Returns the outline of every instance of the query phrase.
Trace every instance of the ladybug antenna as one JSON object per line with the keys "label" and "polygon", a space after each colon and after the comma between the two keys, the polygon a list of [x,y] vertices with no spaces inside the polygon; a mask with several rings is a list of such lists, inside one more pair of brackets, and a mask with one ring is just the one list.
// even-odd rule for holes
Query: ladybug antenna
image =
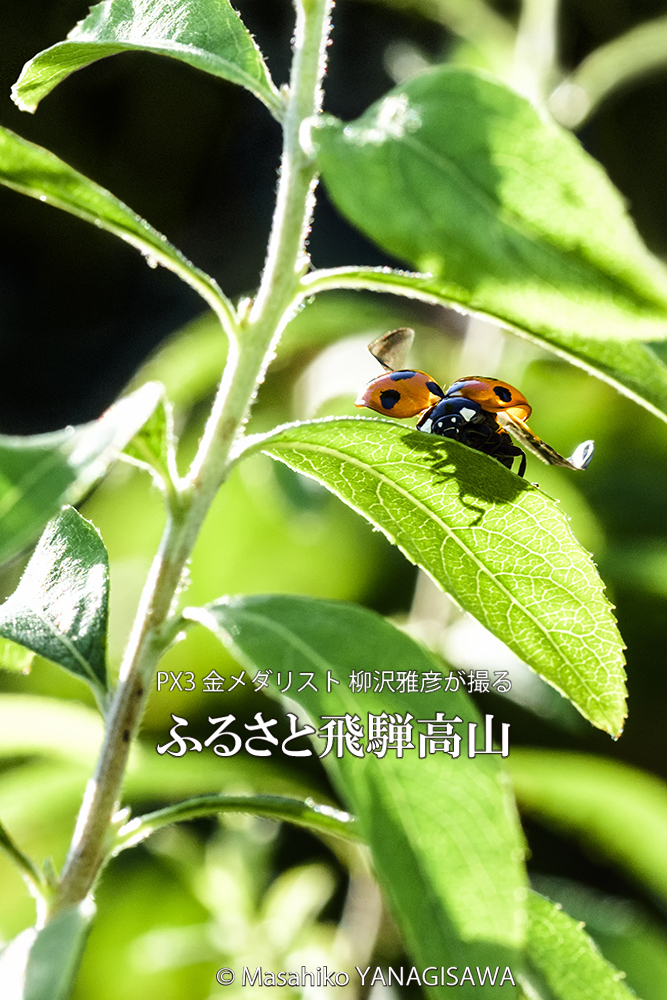
{"label": "ladybug antenna", "polygon": [[406,361],[415,336],[414,330],[410,328],[398,328],[382,335],[369,344],[368,349],[385,370],[390,372],[402,370],[406,367]]}

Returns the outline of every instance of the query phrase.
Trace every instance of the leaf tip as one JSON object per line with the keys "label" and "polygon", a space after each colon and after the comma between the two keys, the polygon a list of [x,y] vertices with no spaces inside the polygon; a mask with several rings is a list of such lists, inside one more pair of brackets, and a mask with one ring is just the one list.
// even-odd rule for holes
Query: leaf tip
{"label": "leaf tip", "polygon": [[39,102],[26,100],[22,93],[21,82],[21,76],[18,81],[11,87],[11,98],[19,110],[33,114],[36,110]]}

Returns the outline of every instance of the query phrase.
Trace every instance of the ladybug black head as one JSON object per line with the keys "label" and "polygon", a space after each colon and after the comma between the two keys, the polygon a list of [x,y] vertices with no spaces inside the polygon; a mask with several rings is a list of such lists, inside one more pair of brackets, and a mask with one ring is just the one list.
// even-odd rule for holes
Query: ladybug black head
{"label": "ladybug black head", "polygon": [[463,397],[453,397],[444,399],[429,410],[418,424],[420,430],[448,437],[457,437],[461,429],[472,424],[484,422],[484,413],[479,403]]}

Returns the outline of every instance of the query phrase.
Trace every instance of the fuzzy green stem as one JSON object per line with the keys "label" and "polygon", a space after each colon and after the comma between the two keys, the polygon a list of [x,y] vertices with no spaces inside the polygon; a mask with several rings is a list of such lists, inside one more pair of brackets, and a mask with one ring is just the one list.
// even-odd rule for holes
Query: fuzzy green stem
{"label": "fuzzy green stem", "polygon": [[[305,244],[312,217],[316,171],[313,159],[302,149],[301,132],[305,124],[321,110],[321,81],[324,75],[331,0],[301,0],[297,4],[297,17],[289,100],[284,121],[284,144],[275,214],[262,281],[256,300],[244,324],[240,359],[231,357],[190,475],[190,481],[204,492],[210,479],[216,479],[220,465],[226,463],[230,449],[246,418],[253,398],[274,355],[279,338],[300,301],[300,280],[308,266]],[[240,410],[243,415],[239,422],[236,416]]]}
{"label": "fuzzy green stem", "polygon": [[435,288],[432,275],[382,267],[343,266],[334,268],[316,270],[304,275],[301,281],[301,299],[309,298],[321,292],[346,289],[363,290],[400,295],[455,308],[462,309],[463,305],[452,299],[447,298]]}
{"label": "fuzzy green stem", "polygon": [[515,47],[515,63],[513,75],[513,83],[517,90],[539,106],[544,105],[559,75],[557,46],[558,40],[558,20],[559,0],[523,0]]}
{"label": "fuzzy green stem", "polygon": [[158,830],[174,823],[229,812],[260,816],[301,826],[315,833],[339,837],[357,842],[360,838],[356,818],[333,807],[315,803],[312,799],[303,800],[271,795],[238,795],[210,794],[191,799],[130,820],[118,830],[117,839],[111,852],[114,856],[120,852],[141,842]]}
{"label": "fuzzy green stem", "polygon": [[[229,473],[231,447],[241,435],[258,387],[273,356],[277,340],[299,299],[299,281],[305,269],[305,241],[312,214],[315,167],[299,143],[303,123],[319,111],[329,20],[330,0],[296,0],[297,21],[289,96],[284,121],[284,139],[278,195],[267,259],[256,303],[238,334],[230,338],[230,351],[220,387],[197,454],[187,480],[178,486],[178,503],[172,503],[165,532],[145,586],[120,673],[119,684],[109,711],[105,739],[94,777],[90,780],[52,910],[52,914],[87,897],[108,855],[111,822],[120,794],[131,741],[136,736],[156,667],[173,636],[172,607],[187,563],[206,515],[218,489]],[[221,321],[231,324],[227,314]]]}

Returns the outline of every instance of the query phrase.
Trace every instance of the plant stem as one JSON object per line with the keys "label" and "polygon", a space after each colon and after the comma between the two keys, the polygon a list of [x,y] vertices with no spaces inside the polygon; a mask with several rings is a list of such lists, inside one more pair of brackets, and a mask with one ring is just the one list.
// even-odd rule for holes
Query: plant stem
{"label": "plant stem", "polygon": [[556,81],[558,74],[558,20],[559,0],[523,0],[515,48],[515,62],[513,76],[513,83],[517,90],[538,106],[543,106]]}
{"label": "plant stem", "polygon": [[330,0],[295,0],[297,18],[289,96],[286,110],[280,180],[267,258],[256,302],[237,337],[230,337],[230,353],[213,408],[188,478],[178,488],[178,502],[172,501],[165,531],[144,589],[120,672],[119,683],[109,711],[105,739],[94,776],[89,783],[51,914],[82,900],[90,893],[107,855],[113,814],[121,791],[131,740],[136,736],[157,664],[173,637],[175,616],[172,610],[186,564],[217,489],[228,475],[231,445],[241,436],[253,401],[281,333],[298,302],[300,279],[306,268],[305,242],[312,215],[315,166],[301,147],[300,134],[304,122],[319,112],[329,23]]}
{"label": "plant stem", "polygon": [[663,69],[667,63],[667,17],[663,16],[642,23],[620,36],[602,45],[587,56],[583,61],[560,85],[549,99],[549,108],[559,122],[567,127],[576,128],[586,120],[609,94],[646,75]]}
{"label": "plant stem", "polygon": [[301,147],[300,135],[303,124],[319,112],[321,105],[321,81],[324,75],[331,0],[298,0],[290,94],[284,121],[284,139],[280,178],[273,224],[262,281],[256,300],[244,324],[243,350],[245,358],[252,358],[246,379],[237,371],[234,360],[230,360],[198,452],[191,469],[190,480],[203,490],[221,461],[226,461],[234,436],[229,431],[227,411],[234,411],[236,395],[244,400],[244,417],[274,355],[280,335],[299,304],[300,281],[308,266],[305,245],[312,217],[316,171],[312,159]]}

